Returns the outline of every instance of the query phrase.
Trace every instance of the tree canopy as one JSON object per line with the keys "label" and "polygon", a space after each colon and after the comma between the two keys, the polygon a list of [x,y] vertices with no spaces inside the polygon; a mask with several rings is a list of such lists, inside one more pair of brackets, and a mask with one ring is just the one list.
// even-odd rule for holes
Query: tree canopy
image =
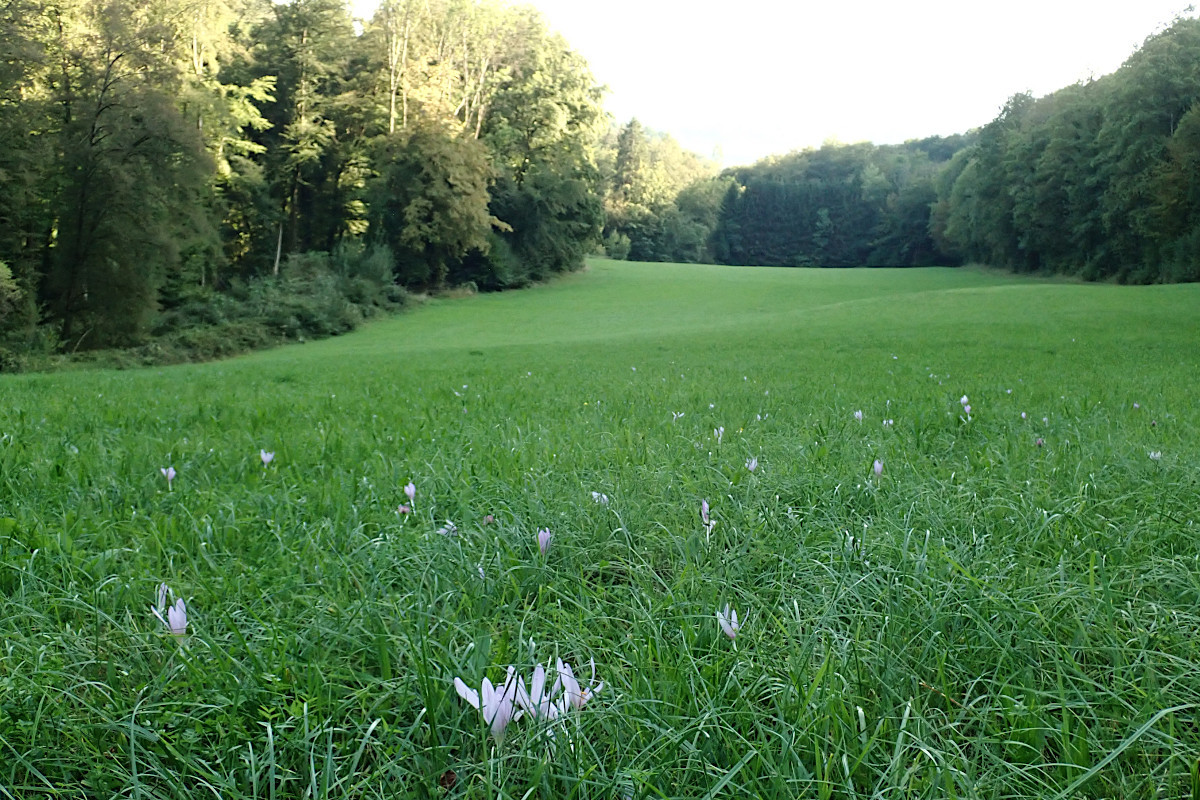
{"label": "tree canopy", "polygon": [[388,0],[357,30],[344,0],[13,0],[0,6],[0,131],[8,146],[0,154],[0,257],[6,265],[0,343],[31,342],[42,331],[70,350],[140,343],[183,309],[257,279],[287,280],[288,265],[308,253],[357,254],[389,264],[390,283],[412,290],[437,289],[450,281],[502,288],[582,266],[583,255],[599,243],[603,214],[597,156],[604,125],[600,91],[585,62],[532,11],[491,0]]}

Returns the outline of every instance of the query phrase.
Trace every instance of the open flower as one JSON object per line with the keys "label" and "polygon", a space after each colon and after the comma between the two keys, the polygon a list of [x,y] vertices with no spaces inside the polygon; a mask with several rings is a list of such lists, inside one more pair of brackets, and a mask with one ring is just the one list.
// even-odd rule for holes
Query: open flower
{"label": "open flower", "polygon": [[721,426],[714,429],[714,436],[716,439],[718,445],[720,445],[723,437],[724,431],[725,430],[723,426]]}
{"label": "open flower", "polygon": [[442,528],[437,529],[437,533],[444,536],[453,536],[457,535],[457,527],[451,520],[446,520],[446,524]]}
{"label": "open flower", "polygon": [[960,399],[959,403],[965,407],[968,405],[969,401],[968,397],[964,394]]}
{"label": "open flower", "polygon": [[173,481],[177,473],[173,466],[169,466],[165,468],[159,468],[162,475],[167,479],[169,491],[171,490]]}
{"label": "open flower", "polygon": [[537,541],[540,552],[544,556],[547,554],[552,537],[552,535],[549,529],[539,529],[537,532]]}
{"label": "open flower", "polygon": [[397,509],[397,514],[402,515],[410,514],[412,510],[410,506],[406,504],[400,504]]}
{"label": "open flower", "polygon": [[750,457],[746,462],[746,467],[749,471],[754,472],[758,465],[758,461],[756,457]]}
{"label": "open flower", "polygon": [[853,415],[856,421],[861,423],[863,419],[863,412],[860,410],[856,410]]}
{"label": "open flower", "polygon": [[1149,459],[1157,461],[1162,459],[1162,455],[1161,451],[1150,451],[1148,454]]}
{"label": "open flower", "polygon": [[591,495],[594,502],[601,505],[608,505],[609,499],[607,495],[600,492],[592,491]]}
{"label": "open flower", "polygon": [[272,450],[272,452],[265,451],[265,449],[260,449],[260,458],[265,468],[268,465],[273,461],[275,454]]}
{"label": "open flower", "polygon": [[180,597],[173,605],[167,606],[168,596],[173,596],[173,593],[165,583],[160,583],[157,596],[158,601],[157,606],[152,608],[152,613],[175,636],[181,637],[186,634],[187,624],[186,606],[184,600]]}
{"label": "open flower", "polygon": [[547,677],[545,668],[539,663],[534,669],[530,684],[530,689],[526,691],[523,679],[518,678],[517,702],[526,712],[536,719],[552,721],[564,710],[565,706],[560,700],[562,689],[561,674],[557,675],[552,685],[547,689],[546,683]]}
{"label": "open flower", "polygon": [[[581,687],[573,672],[571,665],[558,658],[557,663],[558,679],[561,683],[563,692],[560,702],[560,709],[564,712],[569,707],[579,710],[596,694],[602,690],[604,685],[603,681],[592,687]],[[595,681],[595,666],[593,658],[590,662],[591,670],[591,681]]]}
{"label": "open flower", "polygon": [[478,693],[458,677],[454,679],[455,688],[460,697],[482,713],[485,722],[490,726],[492,735],[498,744],[502,741],[506,727],[517,715],[516,702],[520,683],[520,679],[516,676],[514,667],[509,665],[505,682],[497,687],[486,677],[482,680],[481,689]]}
{"label": "open flower", "polygon": [[731,610],[730,605],[727,603],[723,611],[718,609],[716,616],[723,632],[732,640],[735,640],[743,624],[739,622],[736,610]]}

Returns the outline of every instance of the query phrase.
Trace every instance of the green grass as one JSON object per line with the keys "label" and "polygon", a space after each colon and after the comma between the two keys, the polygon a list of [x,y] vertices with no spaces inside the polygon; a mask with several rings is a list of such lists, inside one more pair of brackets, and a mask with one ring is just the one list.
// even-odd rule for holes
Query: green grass
{"label": "green grass", "polygon": [[[964,798],[1200,798],[1200,531],[1198,509],[1200,286],[1124,287],[1047,282],[961,270],[782,270],[595,262],[589,271],[531,291],[440,301],[348,336],[212,364],[140,371],[11,376],[0,381],[0,797],[459,798],[959,797]],[[561,656],[579,668],[593,658],[604,690],[553,734],[522,718],[496,747],[479,715],[454,693],[455,675],[473,684]],[[159,580],[188,600],[190,635],[177,641],[149,614]],[[746,622],[735,643],[721,634],[714,611],[730,602]],[[409,479],[418,487],[413,515],[395,513]],[[544,526],[554,533],[548,557],[539,556],[534,534]],[[717,523],[708,536],[698,514],[705,498]],[[170,492],[159,470],[171,464],[179,472]],[[259,448],[278,454],[264,469]],[[451,519],[458,535],[436,534]]]}

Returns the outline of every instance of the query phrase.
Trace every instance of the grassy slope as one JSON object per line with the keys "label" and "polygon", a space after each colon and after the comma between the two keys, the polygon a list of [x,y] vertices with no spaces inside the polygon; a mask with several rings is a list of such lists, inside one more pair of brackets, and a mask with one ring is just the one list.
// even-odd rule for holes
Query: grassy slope
{"label": "grassy slope", "polygon": [[[0,381],[0,764],[0,787],[19,797],[86,785],[94,795],[188,796],[206,784],[223,796],[444,796],[437,780],[456,774],[449,796],[673,796],[908,796],[1049,797],[1081,780],[1089,796],[1177,796],[1189,789],[1200,739],[1195,707],[1151,719],[1166,708],[1200,702],[1200,575],[1194,518],[1200,286],[1122,287],[1050,283],[954,270],[814,271],[599,263],[588,272],[532,291],[440,302],[347,337],[206,365],[137,372],[15,376]],[[559,655],[578,663],[593,657],[607,686],[551,757],[527,719],[495,750],[449,684]],[[147,608],[159,579],[188,598],[194,623],[185,647],[160,633]],[[712,610],[731,601],[749,621],[734,647],[719,634]],[[548,560],[537,557],[533,532],[548,525],[556,534]],[[408,479],[418,484],[415,515],[395,515]],[[718,525],[707,538],[697,515],[700,498],[710,500]],[[170,493],[157,469],[170,463],[180,472]],[[453,539],[432,532],[449,518],[460,527]],[[967,423],[957,400],[966,393],[974,409]],[[279,453],[264,470],[258,448]]]}

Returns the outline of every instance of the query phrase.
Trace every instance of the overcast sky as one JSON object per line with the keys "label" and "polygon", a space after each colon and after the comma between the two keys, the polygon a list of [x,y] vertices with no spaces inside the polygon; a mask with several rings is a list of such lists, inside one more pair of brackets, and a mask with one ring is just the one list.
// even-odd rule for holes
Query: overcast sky
{"label": "overcast sky", "polygon": [[[588,60],[598,81],[609,87],[606,107],[620,123],[634,116],[649,128],[670,133],[687,148],[709,156],[719,146],[725,165],[749,163],[761,157],[819,145],[825,141],[895,143],[913,138],[962,132],[990,121],[1011,94],[1028,90],[1039,96],[1075,82],[1114,71],[1148,36],[1185,13],[1186,0],[1010,0],[984,3],[977,0],[862,0],[858,2],[739,0],[532,0],[551,26]],[[377,0],[352,0],[359,13],[368,16]]]}

